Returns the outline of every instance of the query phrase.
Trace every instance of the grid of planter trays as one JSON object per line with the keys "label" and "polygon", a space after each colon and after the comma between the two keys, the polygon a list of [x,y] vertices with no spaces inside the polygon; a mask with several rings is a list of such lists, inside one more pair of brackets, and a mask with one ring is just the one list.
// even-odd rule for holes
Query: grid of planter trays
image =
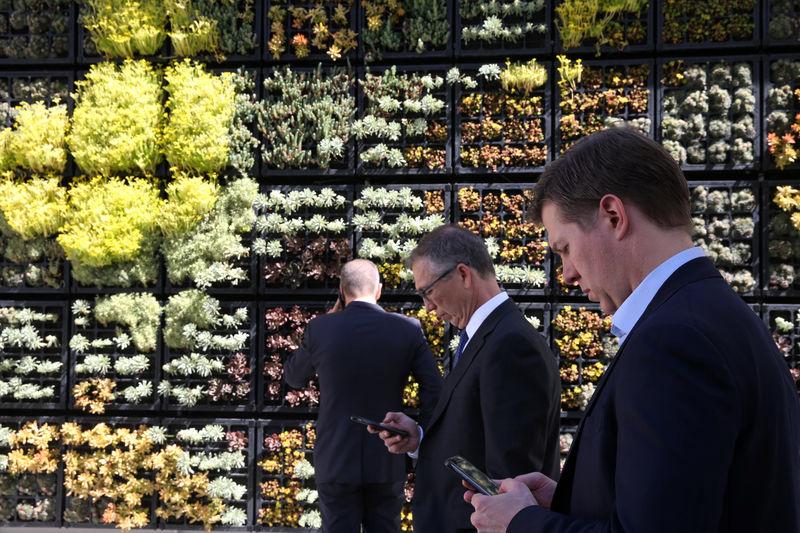
{"label": "grid of planter trays", "polygon": [[[562,279],[559,258],[550,252],[546,233],[524,220],[533,187],[546,166],[581,138],[601,129],[626,125],[663,144],[689,179],[694,240],[769,329],[796,382],[800,380],[800,11],[792,0],[688,0],[627,2],[624,10],[583,22],[573,0],[238,0],[234,2],[133,0],[0,0],[0,409],[0,526],[316,531],[321,527],[314,476],[315,423],[321,395],[316,379],[295,390],[283,381],[283,365],[302,340],[305,324],[334,305],[341,263],[362,256],[380,267],[385,308],[419,319],[439,370],[446,376],[460,333],[423,306],[404,261],[424,234],[442,223],[458,224],[485,239],[500,283],[551,347],[561,373],[561,459],[567,455],[584,408],[618,348],[607,316]],[[409,376],[403,403],[410,415],[418,413],[418,384]],[[403,530],[411,530],[409,502],[402,513]],[[413,495],[414,475],[410,470],[406,494]]]}

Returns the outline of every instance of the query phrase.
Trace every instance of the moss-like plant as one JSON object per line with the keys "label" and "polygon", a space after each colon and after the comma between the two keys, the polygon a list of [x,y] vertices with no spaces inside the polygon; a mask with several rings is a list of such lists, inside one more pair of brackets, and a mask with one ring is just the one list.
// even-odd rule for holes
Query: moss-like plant
{"label": "moss-like plant", "polygon": [[169,96],[166,105],[170,112],[164,130],[164,150],[169,164],[183,170],[194,170],[200,172],[214,172],[222,170],[228,165],[229,131],[234,112],[235,92],[231,74],[214,75],[205,70],[203,65],[187,59],[167,67],[165,71],[166,90]]}
{"label": "moss-like plant", "polygon": [[83,0],[84,9],[81,18],[99,52],[108,57],[121,57],[130,58],[137,54],[148,55],[156,54],[161,48],[166,37],[166,16],[165,3],[160,0]]}
{"label": "moss-like plant", "polygon": [[156,348],[162,310],[161,306],[153,295],[146,293],[123,293],[97,298],[94,313],[99,323],[106,325],[113,323],[125,326],[129,329],[132,340],[137,350],[143,352],[153,352]]}
{"label": "moss-like plant", "polygon": [[16,118],[12,129],[6,129],[0,132],[0,170],[19,168],[36,172],[63,172],[66,164],[66,133],[68,125],[67,108],[65,104],[59,104],[56,100],[56,105],[49,107],[43,102],[37,102],[31,105],[23,101],[15,111]]}
{"label": "moss-like plant", "polygon": [[161,78],[160,72],[145,61],[126,60],[122,65],[106,62],[93,65],[83,81],[76,82],[77,90],[74,96],[76,103],[67,142],[75,160],[82,170],[90,174],[104,174],[134,172],[154,173],[157,165],[162,159],[159,147],[163,113]]}
{"label": "moss-like plant", "polygon": [[[199,287],[206,287],[216,282],[228,281],[234,284],[247,278],[249,270],[240,266],[237,261],[249,255],[249,250],[242,242],[242,234],[251,231],[256,218],[253,206],[258,187],[254,181],[248,178],[241,178],[225,186],[212,209],[204,214],[197,209],[194,216],[202,215],[201,219],[191,228],[184,224],[185,231],[174,231],[167,235],[162,250],[167,264],[167,274],[171,283],[178,284],[191,280]],[[195,197],[197,206],[204,209],[213,204],[210,190],[197,189]],[[174,195],[166,205],[178,205],[178,198]]]}
{"label": "moss-like plant", "polygon": [[137,282],[147,285],[157,278],[157,264],[155,253],[160,242],[160,233],[158,223],[161,204],[155,185],[143,179],[98,178],[75,182],[71,188],[67,221],[58,239],[72,265],[74,278],[85,285],[110,286],[129,286]]}

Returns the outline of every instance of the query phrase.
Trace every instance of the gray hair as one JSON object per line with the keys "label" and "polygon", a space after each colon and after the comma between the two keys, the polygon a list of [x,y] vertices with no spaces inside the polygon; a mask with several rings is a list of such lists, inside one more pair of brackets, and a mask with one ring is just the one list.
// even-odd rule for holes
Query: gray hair
{"label": "gray hair", "polygon": [[348,262],[343,265],[340,273],[342,290],[352,297],[372,296],[378,288],[380,281],[379,271],[376,265],[370,261],[365,259],[355,259]]}
{"label": "gray hair", "polygon": [[423,237],[408,259],[406,265],[410,268],[418,259],[425,258],[438,270],[440,274],[460,263],[471,267],[484,279],[495,276],[494,265],[484,242],[479,236],[468,230],[456,225],[441,225]]}

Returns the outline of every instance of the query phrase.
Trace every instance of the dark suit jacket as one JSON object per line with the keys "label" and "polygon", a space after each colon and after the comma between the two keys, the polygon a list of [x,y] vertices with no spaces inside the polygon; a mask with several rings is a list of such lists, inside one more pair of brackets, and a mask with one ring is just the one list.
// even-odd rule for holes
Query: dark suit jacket
{"label": "dark suit jacket", "polygon": [[447,457],[461,455],[494,478],[502,478],[536,470],[553,477],[557,474],[559,463],[559,419],[560,385],[555,359],[540,335],[529,323],[511,300],[506,300],[489,315],[469,342],[458,363],[446,379],[444,387],[429,424],[425,427],[418,460],[413,512],[415,533],[445,533],[472,528],[470,521],[472,506],[463,500],[464,489],[458,477],[443,464]]}
{"label": "dark suit jacket", "polygon": [[551,505],[553,512],[533,506],[516,514],[507,532],[578,532],[713,533],[800,532],[800,413],[796,387],[766,327],[746,304],[726,284],[709,259],[700,257],[682,266],[666,281],[631,332],[602,378],[580,424]]}
{"label": "dark suit jacket", "polygon": [[385,311],[377,305],[353,300],[342,312],[318,316],[308,323],[301,345],[284,364],[284,379],[293,387],[302,387],[317,373],[319,377],[320,403],[314,459],[316,482],[321,483],[344,483],[357,485],[371,483],[396,483],[406,479],[404,456],[389,454],[379,436],[367,432],[366,427],[350,420],[350,416],[357,415],[380,421],[388,411],[401,411],[403,391],[411,372],[420,384],[421,420],[428,420],[441,388],[441,378],[418,320]]}

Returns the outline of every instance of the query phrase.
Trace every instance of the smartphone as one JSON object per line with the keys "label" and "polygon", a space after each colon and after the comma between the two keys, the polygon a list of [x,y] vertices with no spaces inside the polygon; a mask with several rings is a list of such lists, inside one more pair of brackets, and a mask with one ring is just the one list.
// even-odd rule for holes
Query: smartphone
{"label": "smartphone", "polygon": [[406,437],[411,436],[408,432],[404,430],[388,426],[376,421],[370,420],[363,417],[358,416],[353,416],[349,417],[352,421],[366,425],[374,426],[386,431]]}
{"label": "smartphone", "polygon": [[341,288],[339,288],[338,291],[338,297],[341,303],[342,308],[344,308],[346,305],[346,301],[344,296],[341,290]]}
{"label": "smartphone", "polygon": [[499,488],[495,482],[486,474],[480,470],[467,460],[460,456],[454,456],[449,458],[445,461],[445,465],[452,469],[476,491],[490,496],[499,494]]}

